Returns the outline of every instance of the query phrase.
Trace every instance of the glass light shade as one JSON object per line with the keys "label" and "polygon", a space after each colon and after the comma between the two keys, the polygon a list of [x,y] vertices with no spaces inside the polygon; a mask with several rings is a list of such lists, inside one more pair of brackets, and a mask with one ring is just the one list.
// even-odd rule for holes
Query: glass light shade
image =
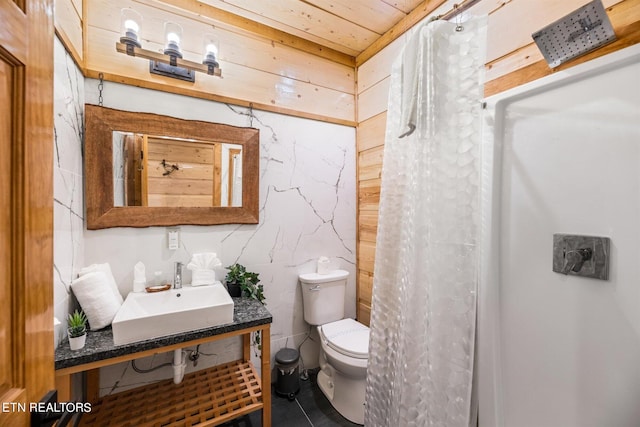
{"label": "glass light shade", "polygon": [[164,26],[165,41],[165,45],[164,54],[170,55],[182,58],[181,48],[182,36],[182,27],[178,24],[171,22],[166,22]]}
{"label": "glass light shade", "polygon": [[215,36],[211,34],[205,34],[203,40],[203,64],[210,65],[217,67],[219,65],[217,61],[218,55],[219,43]]}
{"label": "glass light shade", "polygon": [[121,11],[121,36],[120,41],[121,43],[130,44],[141,47],[139,36],[141,25],[143,19],[141,14],[130,8],[123,8]]}

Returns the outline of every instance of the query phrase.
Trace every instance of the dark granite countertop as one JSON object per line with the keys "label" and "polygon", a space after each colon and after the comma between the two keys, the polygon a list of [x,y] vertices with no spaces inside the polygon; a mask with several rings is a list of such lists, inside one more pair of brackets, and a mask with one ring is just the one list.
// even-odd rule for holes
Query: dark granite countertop
{"label": "dark granite countertop", "polygon": [[210,328],[197,330],[118,346],[114,346],[111,326],[98,331],[91,331],[87,333],[86,344],[82,350],[71,351],[67,340],[59,345],[55,352],[55,369],[61,369],[116,357],[143,351],[222,334],[246,328],[272,323],[272,316],[268,311],[265,306],[256,300],[247,298],[233,298],[234,304],[234,322]]}

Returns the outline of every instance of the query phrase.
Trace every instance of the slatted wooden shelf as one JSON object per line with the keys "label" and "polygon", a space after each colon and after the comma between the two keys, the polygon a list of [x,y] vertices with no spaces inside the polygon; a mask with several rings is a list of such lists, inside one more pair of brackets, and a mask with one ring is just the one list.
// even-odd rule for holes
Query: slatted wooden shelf
{"label": "slatted wooden shelf", "polygon": [[174,385],[172,379],[147,385],[101,398],[92,405],[92,411],[82,415],[81,426],[155,427],[166,426],[216,426],[236,417],[255,411],[263,407],[260,377],[251,362],[236,361],[185,375],[182,384]]}

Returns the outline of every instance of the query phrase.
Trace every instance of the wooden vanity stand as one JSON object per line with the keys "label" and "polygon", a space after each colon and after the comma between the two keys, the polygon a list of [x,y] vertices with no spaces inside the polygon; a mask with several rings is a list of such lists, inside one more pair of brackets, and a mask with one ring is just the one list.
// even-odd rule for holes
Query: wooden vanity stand
{"label": "wooden vanity stand", "polygon": [[[91,413],[83,413],[80,425],[123,426],[215,426],[257,410],[262,410],[262,426],[271,427],[270,325],[272,317],[264,307],[252,306],[253,302],[239,301],[234,297],[234,323],[178,335],[114,347],[111,330],[88,333],[85,349],[74,352],[70,351],[67,343],[56,350],[56,384],[59,402],[84,400],[91,403]],[[242,336],[242,359],[187,374],[179,385],[175,385],[172,378],[99,398],[99,369],[103,367],[155,354],[236,336]],[[262,331],[261,372],[259,376],[250,360],[251,352],[251,332]],[[76,373],[85,373],[85,399],[72,399],[71,375]]]}

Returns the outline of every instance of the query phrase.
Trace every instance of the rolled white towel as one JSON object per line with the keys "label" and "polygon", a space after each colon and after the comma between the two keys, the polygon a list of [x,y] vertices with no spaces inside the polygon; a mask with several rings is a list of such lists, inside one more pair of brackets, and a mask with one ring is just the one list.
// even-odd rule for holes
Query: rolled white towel
{"label": "rolled white towel", "polygon": [[96,271],[87,273],[72,281],[71,288],[86,316],[92,330],[98,330],[110,325],[121,305],[112,291],[107,275],[102,271]]}
{"label": "rolled white towel", "polygon": [[221,261],[218,258],[216,253],[197,253],[193,254],[192,258],[186,267],[190,270],[195,270],[202,269],[211,270],[222,265]]}
{"label": "rolled white towel", "polygon": [[82,268],[79,273],[79,276],[82,276],[88,273],[99,271],[104,272],[106,276],[109,286],[114,295],[119,302],[120,306],[123,302],[123,298],[118,288],[110,267],[109,263],[105,263],[101,264],[93,264],[89,266]]}

